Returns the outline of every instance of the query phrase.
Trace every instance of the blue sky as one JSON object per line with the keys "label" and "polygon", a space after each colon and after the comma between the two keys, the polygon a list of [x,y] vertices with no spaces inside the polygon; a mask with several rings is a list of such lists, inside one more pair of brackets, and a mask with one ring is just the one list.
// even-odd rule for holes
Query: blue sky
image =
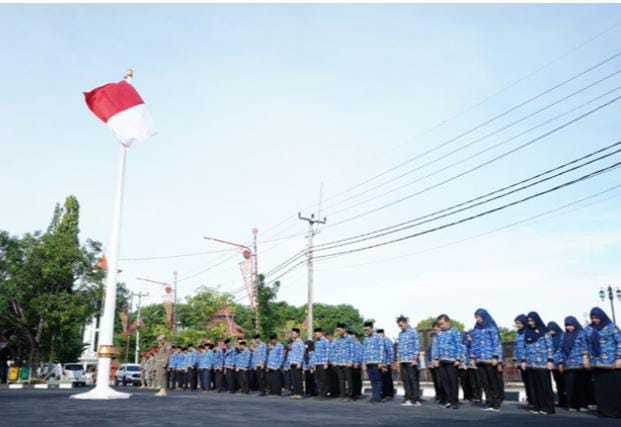
{"label": "blue sky", "polygon": [[[129,151],[121,256],[125,258],[169,255],[226,248],[203,240],[204,234],[233,241],[249,241],[252,227],[259,227],[259,241],[300,234],[295,238],[259,245],[259,269],[265,272],[305,246],[305,224],[294,217],[316,209],[321,181],[325,199],[443,142],[620,51],[621,21],[620,5],[17,5],[1,5],[0,106],[1,228],[17,234],[47,227],[55,203],[74,193],[82,205],[82,234],[108,244],[118,148],[111,132],[86,109],[81,92],[120,78],[129,65],[136,70],[135,83],[155,118],[160,134]],[[619,184],[619,170],[483,219],[383,248],[317,263],[315,299],[329,303],[349,302],[393,332],[393,318],[402,311],[414,320],[444,312],[470,324],[475,308],[485,307],[505,326],[521,311],[539,310],[546,321],[584,313],[596,302],[600,285],[621,282],[618,265],[621,246],[619,189],[548,220],[528,223],[442,249],[377,263],[381,260],[419,252],[503,226]],[[362,218],[324,229],[316,238],[319,244],[407,220],[522,179],[620,139],[620,101],[547,138],[458,180]],[[429,155],[351,192],[323,202],[329,225],[391,202],[491,158],[621,94],[617,92],[467,162],[387,195],[380,194],[517,134],[621,85],[619,74],[452,157],[422,168],[423,163],[495,130],[621,69],[621,57],[616,59]],[[236,257],[198,275],[231,255],[227,253],[165,260],[122,262],[123,278],[132,290],[149,290],[151,303],[159,300],[160,289],[134,280],[139,276],[171,281],[173,270],[179,271],[181,296],[189,295],[202,284],[232,291],[242,285]],[[281,297],[297,305],[306,300],[305,271],[302,267],[282,278]],[[360,192],[418,166],[422,169],[357,198]],[[428,132],[435,124],[467,111]]]}

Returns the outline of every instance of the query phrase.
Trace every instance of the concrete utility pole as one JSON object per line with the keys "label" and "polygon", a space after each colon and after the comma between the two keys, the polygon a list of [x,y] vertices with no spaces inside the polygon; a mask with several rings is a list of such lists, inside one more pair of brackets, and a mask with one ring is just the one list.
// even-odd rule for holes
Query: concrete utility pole
{"label": "concrete utility pole", "polygon": [[326,224],[327,219],[325,218],[322,220],[315,219],[315,215],[311,214],[310,218],[302,216],[300,212],[297,217],[301,220],[307,221],[309,226],[307,239],[308,238],[307,256],[308,262],[308,295],[307,312],[308,320],[307,335],[309,340],[313,340],[313,238],[315,234],[315,224]]}
{"label": "concrete utility pole", "polygon": [[173,335],[173,341],[176,345],[177,343],[177,320],[176,316],[177,296],[177,290],[178,272],[174,270],[173,274],[174,278],[173,283],[173,308],[172,313]]}
{"label": "concrete utility pole", "polygon": [[254,294],[255,304],[254,308],[255,314],[255,333],[260,333],[261,328],[260,327],[259,302],[259,282],[258,265],[257,242],[258,229],[253,227],[252,231],[253,235],[253,278]]}
{"label": "concrete utility pole", "polygon": [[149,293],[133,292],[129,295],[133,299],[134,296],[138,297],[137,309],[136,328],[136,334],[135,351],[134,364],[138,364],[139,359],[140,341],[140,335],[139,328],[140,330],[141,308],[141,298],[149,295]]}

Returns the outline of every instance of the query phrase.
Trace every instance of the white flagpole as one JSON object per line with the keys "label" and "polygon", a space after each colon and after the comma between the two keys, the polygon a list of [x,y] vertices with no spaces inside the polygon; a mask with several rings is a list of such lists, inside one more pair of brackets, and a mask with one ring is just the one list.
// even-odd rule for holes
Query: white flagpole
{"label": "white flagpole", "polygon": [[[88,392],[69,396],[75,399],[95,399],[99,400],[114,399],[127,399],[132,395],[128,393],[117,392],[110,387],[109,382],[113,349],[113,341],[114,323],[116,307],[116,292],[121,225],[123,202],[125,168],[127,147],[120,143],[120,155],[117,176],[117,184],[113,215],[113,223],[109,249],[108,268],[105,286],[104,310],[100,326],[99,344],[97,353],[98,361],[96,387]],[[125,80],[132,79],[129,72]]]}

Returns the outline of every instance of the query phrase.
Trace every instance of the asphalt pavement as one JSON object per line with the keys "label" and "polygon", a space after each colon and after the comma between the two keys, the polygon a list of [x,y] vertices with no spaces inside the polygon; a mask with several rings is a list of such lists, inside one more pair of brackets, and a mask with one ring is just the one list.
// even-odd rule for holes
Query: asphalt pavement
{"label": "asphalt pavement", "polygon": [[70,395],[85,390],[0,390],[0,426],[116,426],[123,425],[146,426],[199,426],[211,425],[231,427],[240,426],[310,426],[317,427],[340,426],[478,426],[551,426],[620,426],[620,421],[598,417],[593,413],[572,413],[559,409],[555,415],[533,415],[514,403],[506,403],[498,414],[487,412],[465,403],[458,410],[446,409],[428,400],[421,407],[402,407],[398,399],[383,404],[370,404],[365,399],[354,402],[342,402],[338,400],[321,401],[311,398],[296,401],[285,397],[260,397],[256,395],[238,395],[175,391],[170,392],[166,398],[155,397],[154,392],[132,388],[118,388],[133,393],[129,400],[103,401],[89,401],[69,399]]}

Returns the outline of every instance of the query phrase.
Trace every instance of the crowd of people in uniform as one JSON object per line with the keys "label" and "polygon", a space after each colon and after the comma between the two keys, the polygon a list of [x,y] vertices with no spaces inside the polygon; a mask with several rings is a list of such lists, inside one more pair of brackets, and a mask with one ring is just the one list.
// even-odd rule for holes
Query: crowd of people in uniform
{"label": "crowd of people in uniform", "polygon": [[[144,354],[142,366],[143,386],[159,389],[158,396],[166,396],[166,390],[200,390],[207,392],[248,394],[255,391],[260,396],[289,394],[292,400],[311,396],[321,399],[338,398],[345,402],[362,399],[363,371],[371,384],[370,403],[383,403],[396,397],[392,369],[397,366],[404,391],[403,406],[421,406],[420,371],[429,368],[434,385],[436,402],[450,409],[459,409],[459,386],[463,391],[463,399],[479,405],[486,411],[499,411],[505,398],[503,372],[505,362],[499,329],[491,315],[484,308],[475,311],[475,325],[470,331],[459,332],[446,314],[438,315],[431,332],[429,345],[424,350],[420,332],[411,327],[406,316],[398,316],[397,321],[400,331],[395,343],[371,322],[364,322],[364,336],[360,337],[342,323],[336,324],[335,333],[314,328],[314,340],[302,341],[298,328],[293,328],[283,344],[275,334],[266,343],[257,334],[250,345],[242,339],[184,347],[168,345],[163,335],[159,337],[160,347]],[[584,411],[595,407],[599,416],[621,417],[621,332],[601,308],[595,307],[590,311],[590,323],[584,327],[571,315],[564,320],[564,329],[554,322],[545,324],[535,311],[515,317],[517,331],[513,351],[513,361],[520,373],[525,387],[528,409],[534,414],[554,414],[556,405],[571,411]],[[551,380],[556,384],[556,402]]]}

